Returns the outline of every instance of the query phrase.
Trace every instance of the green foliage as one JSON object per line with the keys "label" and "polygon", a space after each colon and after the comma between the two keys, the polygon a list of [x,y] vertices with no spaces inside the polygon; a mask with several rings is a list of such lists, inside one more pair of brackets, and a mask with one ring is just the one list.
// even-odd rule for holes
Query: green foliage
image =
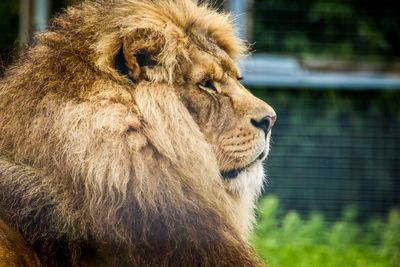
{"label": "green foliage", "polygon": [[357,212],[353,207],[345,210],[341,219],[333,223],[326,222],[320,213],[312,213],[308,218],[303,219],[295,212],[291,211],[284,215],[280,215],[278,199],[274,197],[266,197],[259,202],[259,220],[256,226],[252,241],[260,255],[270,267],[347,267],[400,267],[400,212],[395,210],[390,213],[386,221],[375,218],[362,225],[356,222]]}
{"label": "green foliage", "polygon": [[365,61],[365,57],[376,60],[388,60],[388,58],[400,56],[400,35],[398,30],[400,23],[398,12],[394,12],[396,4],[394,0],[370,1],[316,0],[290,1],[284,0],[255,0],[254,11],[254,29],[253,33],[256,51],[291,53],[298,55],[313,55],[348,58],[359,57]]}

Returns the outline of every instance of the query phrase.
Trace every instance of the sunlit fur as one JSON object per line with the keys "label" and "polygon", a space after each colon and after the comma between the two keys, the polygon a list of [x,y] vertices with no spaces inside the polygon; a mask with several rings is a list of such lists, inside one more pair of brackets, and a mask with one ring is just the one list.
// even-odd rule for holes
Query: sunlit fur
{"label": "sunlit fur", "polygon": [[[239,74],[233,62],[245,53],[245,46],[236,36],[229,16],[215,11],[206,4],[200,5],[190,0],[100,0],[85,2],[69,9],[54,20],[48,31],[37,36],[36,44],[27,50],[20,60],[9,69],[0,83],[0,218],[21,234],[45,266],[261,266],[246,240],[253,217],[254,202],[262,186],[263,172],[259,153],[268,151],[269,137],[249,123],[250,118],[274,114],[272,108],[249,93],[237,80]],[[139,51],[148,53],[157,64],[151,67],[140,66],[133,55]],[[223,180],[220,171],[248,166],[234,181]],[[207,92],[198,85],[206,76],[213,79],[219,92]],[[122,50],[130,73],[124,74],[116,67],[116,58]],[[0,241],[0,252],[6,250]]]}

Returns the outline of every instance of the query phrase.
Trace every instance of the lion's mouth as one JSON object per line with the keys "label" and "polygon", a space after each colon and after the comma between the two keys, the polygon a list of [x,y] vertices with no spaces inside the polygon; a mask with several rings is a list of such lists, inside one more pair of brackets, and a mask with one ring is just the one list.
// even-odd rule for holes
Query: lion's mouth
{"label": "lion's mouth", "polygon": [[239,175],[239,174],[252,166],[257,162],[264,159],[265,157],[265,151],[263,151],[256,159],[247,165],[243,167],[229,170],[221,171],[220,172],[222,177],[227,180],[231,180],[236,179]]}

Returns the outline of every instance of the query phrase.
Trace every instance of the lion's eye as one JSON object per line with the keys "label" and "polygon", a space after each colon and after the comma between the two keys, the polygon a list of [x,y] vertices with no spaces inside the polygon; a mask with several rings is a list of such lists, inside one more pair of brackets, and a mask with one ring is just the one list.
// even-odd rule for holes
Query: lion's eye
{"label": "lion's eye", "polygon": [[238,78],[237,76],[237,80],[240,81],[244,79],[244,77],[243,76],[239,76]]}
{"label": "lion's eye", "polygon": [[217,90],[213,81],[209,79],[207,79],[205,80],[200,83],[199,82],[199,87],[203,89],[209,89],[214,91],[217,92]]}

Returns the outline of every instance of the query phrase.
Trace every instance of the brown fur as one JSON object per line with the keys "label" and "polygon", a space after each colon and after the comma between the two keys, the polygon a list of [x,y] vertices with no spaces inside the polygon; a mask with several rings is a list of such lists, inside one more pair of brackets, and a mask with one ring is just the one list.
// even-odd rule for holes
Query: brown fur
{"label": "brown fur", "polygon": [[[239,73],[233,61],[245,53],[245,47],[235,35],[228,15],[218,13],[204,4],[199,6],[192,0],[99,0],[85,2],[69,9],[54,20],[49,30],[37,37],[37,41],[6,74],[0,84],[0,216],[16,233],[20,233],[45,266],[261,266],[246,240],[253,217],[253,205],[262,184],[262,162],[268,152],[269,136],[250,124],[250,120],[275,115],[271,107],[251,95],[237,80]],[[240,176],[232,181],[223,179],[220,172],[242,168]],[[215,90],[202,86],[209,78],[215,83]],[[6,262],[1,256],[5,248],[0,241],[0,265]],[[9,235],[4,230],[0,237]],[[257,179],[250,178],[256,173]]]}
{"label": "brown fur", "polygon": [[16,230],[11,228],[0,219],[0,266],[9,267],[35,267],[41,265],[37,257],[30,247]]}

